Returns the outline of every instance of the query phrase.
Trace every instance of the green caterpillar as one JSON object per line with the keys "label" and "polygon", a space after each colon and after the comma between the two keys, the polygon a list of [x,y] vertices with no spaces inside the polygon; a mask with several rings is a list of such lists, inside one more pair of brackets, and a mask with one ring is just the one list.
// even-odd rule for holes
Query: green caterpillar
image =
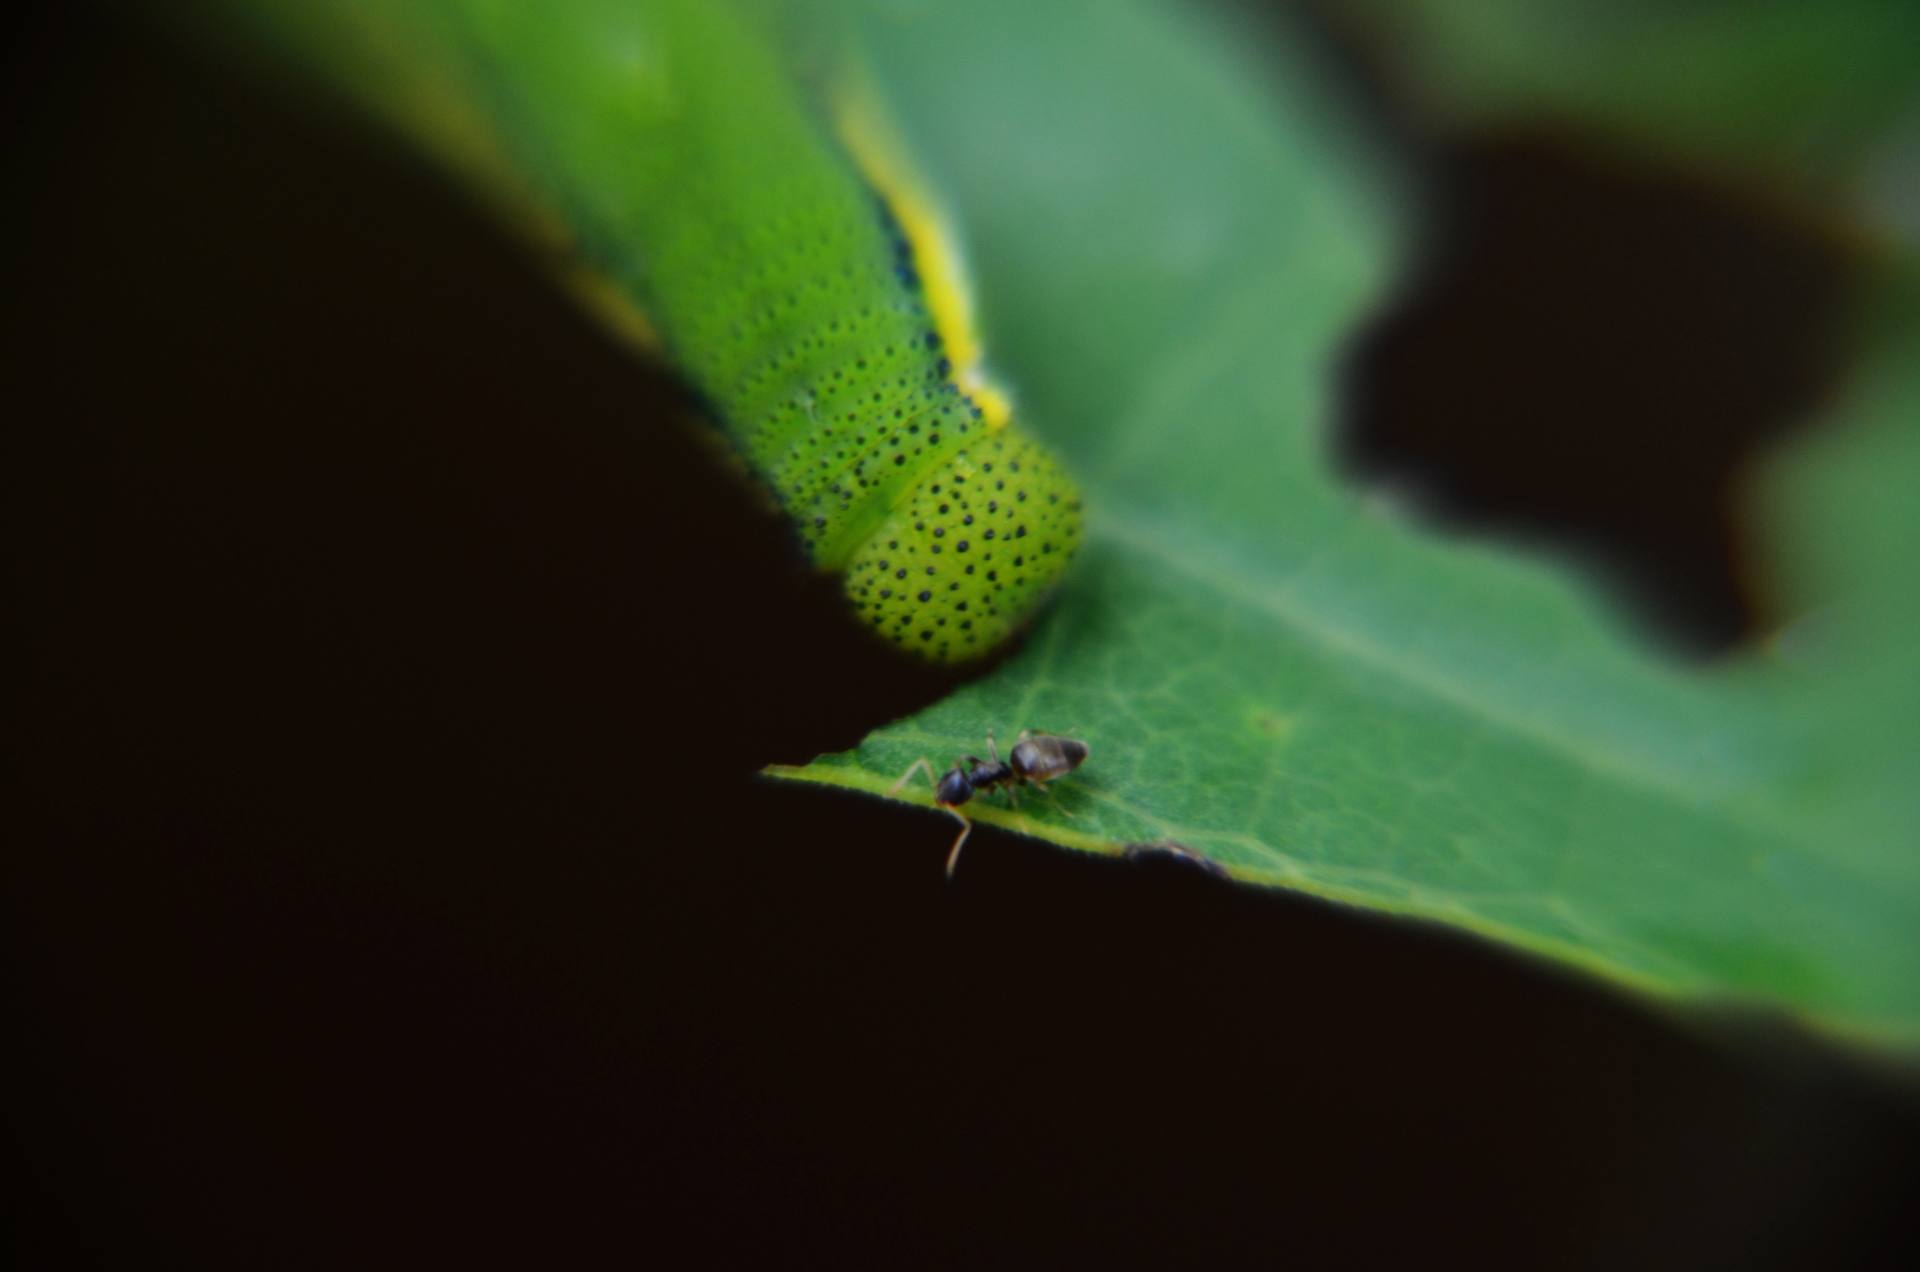
{"label": "green caterpillar", "polygon": [[278,35],[379,107],[506,205],[551,248],[578,292],[620,328],[659,351],[701,393],[724,432],[792,518],[808,556],[821,568],[844,573],[845,592],[858,614],[888,641],[931,660],[958,661],[987,653],[1009,636],[1057,581],[1082,539],[1081,497],[1055,459],[1012,422],[1007,399],[984,380],[963,277],[939,216],[891,143],[881,118],[835,61],[806,81],[789,69],[799,60],[773,6],[729,0],[570,0],[533,6],[502,0],[446,0],[407,6],[337,0],[323,13],[295,4],[278,15]]}

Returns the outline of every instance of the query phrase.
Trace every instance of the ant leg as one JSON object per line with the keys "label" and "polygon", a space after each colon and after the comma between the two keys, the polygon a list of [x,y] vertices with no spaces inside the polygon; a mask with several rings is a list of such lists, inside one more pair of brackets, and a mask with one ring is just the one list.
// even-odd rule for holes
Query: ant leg
{"label": "ant leg", "polygon": [[897,793],[913,776],[916,771],[924,770],[931,785],[934,785],[937,792],[937,781],[928,758],[922,757],[912,764],[889,789],[889,794]]}
{"label": "ant leg", "polygon": [[1048,784],[1037,782],[1032,784],[1048,797],[1053,807],[1063,815],[1070,818],[1075,815],[1060,802],[1057,795]]}
{"label": "ant leg", "polygon": [[973,823],[956,809],[946,805],[946,811],[962,824],[962,829],[952,845],[945,867],[945,876],[949,881],[953,877],[962,848],[970,833]]}
{"label": "ant leg", "polygon": [[991,759],[996,765],[1000,763],[1000,757],[998,756],[994,730],[988,729],[987,738]]}

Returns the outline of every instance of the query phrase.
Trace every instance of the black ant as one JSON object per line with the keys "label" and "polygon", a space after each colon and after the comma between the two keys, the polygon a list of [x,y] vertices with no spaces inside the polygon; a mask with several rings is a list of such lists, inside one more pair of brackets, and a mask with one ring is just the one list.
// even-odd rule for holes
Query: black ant
{"label": "black ant", "polygon": [[1045,784],[1078,768],[1086,759],[1090,749],[1085,742],[1063,736],[1022,730],[1006,761],[1000,760],[992,732],[987,737],[991,759],[984,761],[975,756],[966,756],[935,781],[931,763],[922,756],[895,783],[889,793],[897,792],[919,771],[924,770],[935,788],[934,803],[961,823],[962,829],[951,848],[946,864],[946,877],[952,876],[962,848],[972,828],[972,821],[958,809],[976,794],[1002,788],[1017,808],[1016,787],[1029,784],[1051,795]]}

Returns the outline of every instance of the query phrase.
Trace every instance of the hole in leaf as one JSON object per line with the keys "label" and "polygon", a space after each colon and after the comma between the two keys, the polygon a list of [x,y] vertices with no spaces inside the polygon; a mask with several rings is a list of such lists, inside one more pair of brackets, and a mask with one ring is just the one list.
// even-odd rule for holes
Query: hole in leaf
{"label": "hole in leaf", "polygon": [[1349,474],[1409,494],[1422,515],[1450,528],[1520,537],[1570,553],[1602,576],[1644,626],[1696,657],[1723,653],[1756,632],[1769,617],[1745,570],[1746,544],[1738,518],[1739,482],[1749,464],[1820,405],[1840,367],[1841,331],[1851,293],[1851,259],[1833,237],[1740,194],[1684,175],[1602,156],[1560,134],[1528,133],[1477,138],[1441,150],[1431,245],[1405,292],[1360,339],[1348,367],[1348,411],[1338,445]]}

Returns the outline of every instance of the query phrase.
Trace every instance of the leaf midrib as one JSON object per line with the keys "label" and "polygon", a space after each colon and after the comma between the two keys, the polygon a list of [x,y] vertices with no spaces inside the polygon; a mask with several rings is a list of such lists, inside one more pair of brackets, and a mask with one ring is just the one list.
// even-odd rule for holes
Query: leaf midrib
{"label": "leaf midrib", "polygon": [[[1262,612],[1306,640],[1339,657],[1348,658],[1502,732],[1543,747],[1594,776],[1616,781],[1693,812],[1706,812],[1763,840],[1800,847],[1804,840],[1784,831],[1781,813],[1770,810],[1746,811],[1723,800],[1703,798],[1697,785],[1675,776],[1666,765],[1599,745],[1595,741],[1507,709],[1478,692],[1478,686],[1454,678],[1446,670],[1386,646],[1351,627],[1287,600],[1284,591],[1249,585],[1200,558],[1167,546],[1168,536],[1157,515],[1142,506],[1106,506],[1089,527],[1089,543],[1106,542],[1153,561],[1195,583]],[[1206,555],[1245,558],[1228,539],[1188,534],[1184,537],[1210,545]]]}

